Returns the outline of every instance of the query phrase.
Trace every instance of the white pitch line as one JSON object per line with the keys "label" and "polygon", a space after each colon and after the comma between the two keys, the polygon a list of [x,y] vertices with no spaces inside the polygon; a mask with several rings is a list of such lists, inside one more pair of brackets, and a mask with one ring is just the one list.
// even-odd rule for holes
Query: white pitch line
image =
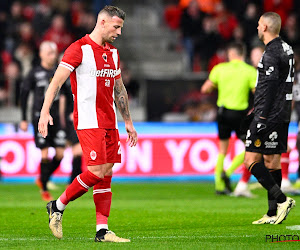
{"label": "white pitch line", "polygon": [[286,226],[286,229],[293,230],[300,230],[300,225],[295,225],[291,226]]}
{"label": "white pitch line", "polygon": [[[29,241],[49,241],[49,238],[40,238],[36,237],[38,238],[0,238],[0,241],[26,241],[24,240]],[[66,240],[94,240],[94,238],[87,238],[77,237],[79,238],[75,237],[65,237]],[[54,236],[53,239],[55,240]]]}
{"label": "white pitch line", "polygon": [[24,240],[29,241],[45,241],[50,239],[48,238],[0,238],[0,241],[26,241]]}

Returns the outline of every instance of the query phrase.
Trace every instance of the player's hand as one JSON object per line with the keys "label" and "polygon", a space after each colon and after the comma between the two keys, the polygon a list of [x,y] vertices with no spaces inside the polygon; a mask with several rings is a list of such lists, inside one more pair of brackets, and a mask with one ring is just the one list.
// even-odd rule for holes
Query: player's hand
{"label": "player's hand", "polygon": [[267,122],[265,118],[259,117],[259,118],[256,124],[256,130],[257,134],[258,134],[267,128]]}
{"label": "player's hand", "polygon": [[41,112],[40,118],[38,124],[38,130],[41,135],[42,135],[45,139],[48,133],[48,122],[51,125],[53,125],[53,119],[49,113],[45,113],[47,114]]}
{"label": "player's hand", "polygon": [[22,131],[26,132],[28,129],[28,122],[24,120],[20,122],[19,126]]}
{"label": "player's hand", "polygon": [[129,146],[131,147],[136,146],[138,140],[137,133],[132,123],[127,123],[129,124],[125,124],[125,128],[127,132],[128,136],[126,142],[129,142]]}

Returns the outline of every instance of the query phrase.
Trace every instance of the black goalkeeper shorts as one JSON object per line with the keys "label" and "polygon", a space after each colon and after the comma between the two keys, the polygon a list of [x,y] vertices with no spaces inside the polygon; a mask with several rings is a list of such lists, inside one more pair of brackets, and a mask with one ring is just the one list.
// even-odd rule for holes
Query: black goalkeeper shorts
{"label": "black goalkeeper shorts", "polygon": [[256,152],[265,155],[280,154],[286,152],[287,150],[288,131],[289,123],[267,123],[267,128],[263,130],[259,133],[255,132],[257,131],[256,127],[257,121],[253,120],[251,124],[247,133],[245,144],[247,152]]}

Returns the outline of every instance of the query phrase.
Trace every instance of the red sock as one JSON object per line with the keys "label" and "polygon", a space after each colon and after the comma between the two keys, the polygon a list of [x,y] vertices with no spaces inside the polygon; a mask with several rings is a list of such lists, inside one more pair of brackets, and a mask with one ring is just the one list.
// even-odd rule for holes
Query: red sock
{"label": "red sock", "polygon": [[96,208],[96,221],[97,225],[103,224],[107,224],[110,212],[112,196],[111,187],[111,182],[112,176],[105,176],[103,180],[95,185],[93,191],[93,195],[94,201]]}
{"label": "red sock", "polygon": [[81,196],[88,191],[88,189],[101,181],[102,179],[98,177],[89,171],[87,170],[76,177],[60,197],[60,201],[65,205]]}
{"label": "red sock", "polygon": [[243,173],[242,177],[240,181],[247,183],[248,183],[249,180],[251,176],[251,172],[249,172],[249,170],[245,167],[244,166]]}
{"label": "red sock", "polygon": [[282,179],[288,179],[288,174],[289,160],[289,156],[290,152],[285,152],[287,153],[282,153],[281,156],[281,167],[282,175]]}

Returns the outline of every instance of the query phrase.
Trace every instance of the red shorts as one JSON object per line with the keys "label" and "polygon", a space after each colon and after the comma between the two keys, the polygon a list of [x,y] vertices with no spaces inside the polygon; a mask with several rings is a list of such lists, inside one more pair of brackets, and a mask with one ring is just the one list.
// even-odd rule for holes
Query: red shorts
{"label": "red shorts", "polygon": [[121,163],[121,150],[120,146],[119,133],[117,129],[106,129],[96,128],[94,129],[89,129],[77,130],[77,135],[83,151],[83,155],[86,162],[87,166],[99,165],[107,163]]}

